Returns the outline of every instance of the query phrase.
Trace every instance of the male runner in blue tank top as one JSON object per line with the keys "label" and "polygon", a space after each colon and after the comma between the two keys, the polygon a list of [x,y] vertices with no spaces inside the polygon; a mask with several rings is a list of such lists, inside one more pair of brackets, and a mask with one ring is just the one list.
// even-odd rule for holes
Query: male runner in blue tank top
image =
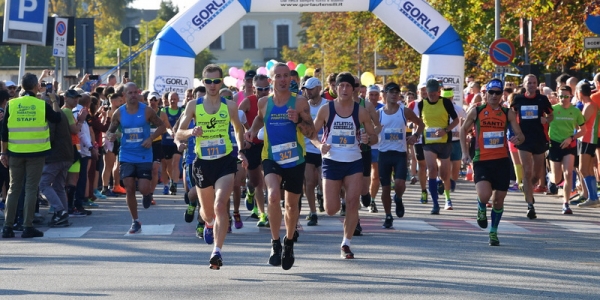
{"label": "male runner in blue tank top", "polygon": [[[358,223],[359,198],[362,187],[362,177],[363,167],[361,151],[359,144],[373,145],[379,141],[368,111],[352,100],[352,96],[355,86],[355,80],[352,74],[346,72],[339,74],[336,78],[336,89],[338,98],[327,105],[321,107],[314,122],[316,130],[324,128],[324,134],[321,142],[315,138],[310,141],[323,153],[323,187],[325,208],[328,215],[334,215],[340,208],[339,194],[343,185],[346,192],[346,214],[344,222],[344,236],[341,246],[341,257],[345,259],[353,259],[354,255],[350,249],[350,242]],[[361,123],[364,127],[364,134],[360,128]]]}
{"label": "male runner in blue tank top", "polygon": [[[136,178],[138,181],[138,188],[143,197],[143,207],[147,209],[150,207],[152,199],[151,195],[152,164],[153,159],[152,146],[152,142],[165,131],[165,126],[162,121],[150,107],[144,104],[139,102],[139,88],[132,82],[125,84],[125,92],[126,104],[120,107],[114,114],[112,118],[111,123],[106,135],[110,141],[114,141],[116,137],[115,132],[120,127],[122,134],[119,154],[120,176],[124,183],[126,191],[126,201],[133,220],[129,233],[133,234],[141,232],[141,224],[138,218],[136,195]],[[154,133],[150,134],[150,123],[158,128]]]}
{"label": "male runner in blue tank top", "polygon": [[[305,156],[304,135],[310,139],[317,138],[307,99],[291,92],[290,87],[291,80],[289,67],[283,63],[277,63],[271,73],[274,93],[270,96],[259,99],[258,106],[258,114],[245,137],[247,141],[252,141],[257,135],[260,128],[264,126],[264,145],[262,153],[262,164],[269,198],[268,211],[270,222],[275,225],[270,226],[272,237],[272,251],[268,263],[275,266],[281,265],[284,270],[290,269],[294,263],[293,244],[297,237],[296,226],[299,215],[298,201],[302,192],[305,166]],[[283,253],[279,234],[282,215],[280,206],[281,186],[285,191],[285,201],[286,211],[285,218],[286,230]]]}
{"label": "male runner in blue tank top", "polygon": [[[219,92],[223,78],[223,71],[218,65],[210,64],[203,69],[203,81],[207,91],[206,96],[195,101],[191,101],[187,104],[176,134],[177,140],[186,140],[191,137],[196,137],[195,150],[197,157],[192,166],[192,173],[195,179],[201,207],[200,211],[202,218],[205,222],[204,239],[208,244],[215,244],[209,261],[211,269],[219,270],[222,265],[221,251],[229,226],[229,213],[227,204],[233,189],[234,181],[234,175],[237,170],[237,159],[230,155],[233,149],[228,126],[233,125],[235,129],[237,144],[241,145],[243,141],[244,128],[239,119],[237,104],[220,97]],[[237,158],[242,161],[242,167],[247,168],[247,159],[243,153],[239,152]],[[193,119],[196,126],[189,130],[189,124]]]}

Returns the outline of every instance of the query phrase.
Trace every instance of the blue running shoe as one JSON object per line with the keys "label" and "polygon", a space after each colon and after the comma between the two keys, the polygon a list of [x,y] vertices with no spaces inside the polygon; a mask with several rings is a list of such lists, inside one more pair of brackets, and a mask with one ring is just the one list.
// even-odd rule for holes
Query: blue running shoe
{"label": "blue running shoe", "polygon": [[163,195],[169,195],[170,191],[170,190],[169,186],[164,186],[163,189]]}
{"label": "blue running shoe", "polygon": [[220,253],[221,252],[214,252],[211,256],[209,263],[210,263],[210,269],[216,270],[220,270],[220,268],[223,264],[222,261],[222,257]]}
{"label": "blue running shoe", "polygon": [[252,211],[253,210],[255,206],[254,201],[254,193],[248,191],[246,195],[245,201],[246,207],[248,211]]}
{"label": "blue running shoe", "polygon": [[137,221],[133,221],[133,222],[128,232],[130,234],[142,233],[141,232],[141,223]]}
{"label": "blue running shoe", "polygon": [[213,244],[214,240],[213,228],[209,228],[207,225],[204,229],[203,237],[206,243],[209,244]]}
{"label": "blue running shoe", "polygon": [[96,198],[101,199],[105,199],[108,198],[99,191],[100,190],[95,189],[94,189],[93,193]]}
{"label": "blue running shoe", "polygon": [[431,214],[434,215],[439,215],[440,209],[439,205],[434,205],[431,211]]}

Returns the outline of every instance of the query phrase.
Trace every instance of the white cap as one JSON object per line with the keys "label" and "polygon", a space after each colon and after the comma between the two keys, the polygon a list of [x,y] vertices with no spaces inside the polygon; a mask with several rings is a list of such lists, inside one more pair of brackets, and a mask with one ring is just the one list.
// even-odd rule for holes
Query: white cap
{"label": "white cap", "polygon": [[319,79],[315,77],[310,77],[305,83],[303,87],[303,88],[312,89],[316,87],[317,86],[322,86],[322,85]]}
{"label": "white cap", "polygon": [[5,82],[6,87],[15,86],[17,85],[12,81],[8,80],[3,81]]}
{"label": "white cap", "polygon": [[156,98],[158,100],[162,99],[161,98],[160,94],[159,94],[156,92],[152,92],[148,94],[147,99],[148,100],[153,99],[151,98]]}

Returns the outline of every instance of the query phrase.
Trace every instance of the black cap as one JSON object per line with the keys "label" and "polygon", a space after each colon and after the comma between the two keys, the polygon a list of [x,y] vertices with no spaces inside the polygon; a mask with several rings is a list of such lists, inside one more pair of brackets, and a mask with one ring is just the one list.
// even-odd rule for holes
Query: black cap
{"label": "black cap", "polygon": [[401,89],[399,85],[393,82],[390,82],[384,86],[384,92],[389,92],[393,90],[398,90],[399,93]]}
{"label": "black cap", "polygon": [[249,70],[245,72],[244,80],[245,79],[253,79],[257,74],[255,70]]}
{"label": "black cap", "polygon": [[76,90],[70,89],[71,90],[67,90],[64,94],[64,97],[74,98],[81,97],[81,96]]}

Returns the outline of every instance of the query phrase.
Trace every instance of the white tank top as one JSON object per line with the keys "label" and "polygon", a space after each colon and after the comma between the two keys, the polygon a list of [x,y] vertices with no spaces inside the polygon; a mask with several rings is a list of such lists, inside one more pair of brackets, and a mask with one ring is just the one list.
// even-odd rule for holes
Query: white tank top
{"label": "white tank top", "polygon": [[[324,105],[328,103],[327,99],[321,98],[321,102],[316,106],[312,106],[309,102],[310,112],[311,116],[313,120],[315,119],[319,109]],[[320,150],[315,147],[310,141],[311,140],[305,137],[305,144],[306,152],[309,153],[317,154],[321,154]],[[323,133],[323,129],[321,128],[318,133],[318,140],[322,140]]]}
{"label": "white tank top", "polygon": [[382,152],[392,151],[405,152],[407,151],[406,140],[406,127],[407,125],[404,113],[404,105],[401,103],[397,112],[392,115],[385,114],[383,107],[378,110],[381,125],[383,126],[379,136],[379,151]]}
{"label": "white tank top", "polygon": [[358,112],[359,108],[357,103],[354,104],[354,111],[350,116],[344,117],[339,116],[335,110],[334,100],[328,103],[330,109],[329,112],[330,116],[325,128],[324,134],[322,140],[327,144],[331,145],[330,151],[322,156],[324,158],[340,162],[352,162],[362,159],[361,150],[359,146],[359,132],[360,124],[358,124]]}

